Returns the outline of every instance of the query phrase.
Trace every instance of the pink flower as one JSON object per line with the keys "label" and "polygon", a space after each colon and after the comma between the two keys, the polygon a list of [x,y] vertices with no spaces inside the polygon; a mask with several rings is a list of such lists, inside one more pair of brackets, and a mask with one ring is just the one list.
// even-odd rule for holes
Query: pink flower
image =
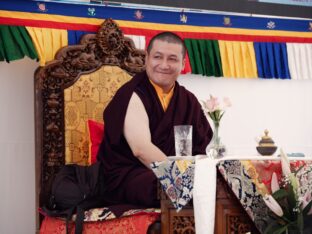
{"label": "pink flower", "polygon": [[211,95],[210,94],[210,99],[206,100],[204,103],[205,108],[207,108],[209,112],[212,112],[218,109],[219,107],[219,103],[218,98],[214,97]]}
{"label": "pink flower", "polygon": [[263,199],[265,203],[270,209],[273,213],[280,217],[284,216],[283,215],[283,211],[281,207],[278,203],[273,197],[274,196],[270,195],[266,194],[263,198]]}
{"label": "pink flower", "polygon": [[271,187],[272,193],[273,193],[279,190],[280,189],[276,173],[274,172],[272,175],[271,183]]}
{"label": "pink flower", "polygon": [[226,108],[231,106],[231,103],[228,97],[223,98],[222,107],[221,104],[219,102],[218,98],[211,95],[210,94],[210,98],[208,100],[204,101],[202,101],[202,107],[205,113],[206,114],[215,122],[219,123],[224,113]]}
{"label": "pink flower", "polygon": [[231,107],[232,105],[232,104],[229,98],[228,97],[224,97],[223,100],[225,108],[226,107]]}
{"label": "pink flower", "polygon": [[280,149],[281,162],[283,175],[286,177],[288,177],[291,173],[290,164],[288,158],[285,153],[284,153],[282,149]]}

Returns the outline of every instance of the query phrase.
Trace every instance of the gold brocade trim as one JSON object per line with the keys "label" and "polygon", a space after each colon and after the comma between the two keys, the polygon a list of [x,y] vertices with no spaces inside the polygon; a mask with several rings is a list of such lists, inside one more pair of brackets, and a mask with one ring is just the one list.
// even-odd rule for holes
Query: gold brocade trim
{"label": "gold brocade trim", "polygon": [[176,160],[176,164],[178,168],[181,173],[184,173],[188,167],[192,164],[192,161],[190,160]]}
{"label": "gold brocade trim", "polygon": [[243,166],[244,166],[245,170],[250,178],[251,178],[252,182],[256,185],[257,191],[263,196],[267,194],[269,194],[268,190],[264,183],[260,182],[259,181],[259,175],[255,167],[251,162],[250,160],[244,160],[240,161]]}

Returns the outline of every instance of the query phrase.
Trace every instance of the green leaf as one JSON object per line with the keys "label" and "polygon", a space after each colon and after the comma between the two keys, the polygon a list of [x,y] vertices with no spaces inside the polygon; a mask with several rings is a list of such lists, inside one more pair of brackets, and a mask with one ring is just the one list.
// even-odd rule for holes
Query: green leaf
{"label": "green leaf", "polygon": [[298,169],[294,171],[294,173],[296,176],[298,172],[303,168],[304,168],[304,165],[301,165]]}
{"label": "green leaf", "polygon": [[291,222],[292,218],[292,215],[289,210],[288,207],[282,207],[284,214],[283,218],[284,218],[285,221],[290,222]]}
{"label": "green leaf", "polygon": [[297,214],[297,223],[296,227],[300,230],[303,230],[304,224],[303,218],[303,214],[301,212]]}
{"label": "green leaf", "polygon": [[304,216],[307,215],[310,210],[312,206],[312,199],[306,206],[303,210],[302,212]]}
{"label": "green leaf", "polygon": [[288,226],[289,225],[284,225],[286,226],[278,226],[271,229],[270,232],[266,232],[269,234],[281,234],[285,232],[287,230]]}
{"label": "green leaf", "polygon": [[[292,186],[291,188],[294,193],[296,192],[299,186],[298,181],[298,180],[293,173],[292,173],[288,175],[290,181],[290,185]],[[297,196],[296,193],[295,196]]]}
{"label": "green leaf", "polygon": [[306,215],[302,216],[304,217],[304,227],[305,229],[310,228],[312,229],[312,224],[311,219],[312,221],[312,215]]}
{"label": "green leaf", "polygon": [[219,120],[220,111],[219,110],[215,110],[217,111],[214,111],[216,121],[217,120]]}
{"label": "green leaf", "polygon": [[278,228],[283,227],[275,222],[271,222],[271,224],[270,222],[266,228],[265,227],[264,234],[272,234],[272,230],[274,230]]}
{"label": "green leaf", "polygon": [[278,190],[271,195],[277,200],[283,199],[284,198],[288,196],[288,192],[284,189],[280,189]]}
{"label": "green leaf", "polygon": [[216,121],[214,114],[214,112],[208,112],[208,114],[213,121]]}
{"label": "green leaf", "polygon": [[222,113],[219,118],[221,121],[221,119],[223,116],[225,112],[222,112]]}
{"label": "green leaf", "polygon": [[287,199],[289,204],[289,210],[292,215],[292,219],[295,218],[296,214],[296,212],[294,212],[294,208],[295,208],[297,203],[296,194],[295,195],[294,189],[292,185],[293,184],[289,184],[289,188],[290,188],[289,190]]}

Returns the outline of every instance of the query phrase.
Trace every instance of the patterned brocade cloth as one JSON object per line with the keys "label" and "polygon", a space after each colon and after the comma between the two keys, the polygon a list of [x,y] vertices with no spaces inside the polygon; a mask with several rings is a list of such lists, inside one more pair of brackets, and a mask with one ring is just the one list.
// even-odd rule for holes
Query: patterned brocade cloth
{"label": "patterned brocade cloth", "polygon": [[[262,234],[268,224],[268,218],[269,210],[263,200],[262,196],[267,193],[271,195],[271,182],[272,174],[275,173],[279,182],[281,182],[282,176],[281,162],[279,157],[271,157],[269,160],[262,157],[239,158],[240,160],[231,157],[227,160],[216,160],[204,157],[195,156],[194,158],[188,157],[184,158],[172,157],[172,160],[152,163],[152,169],[161,183],[162,187],[172,202],[178,212],[193,198],[196,229],[196,233],[207,233],[207,226],[212,234],[214,229],[216,182],[216,170],[220,172],[258,229]],[[307,176],[312,179],[312,160],[290,160],[291,171],[297,170],[302,167],[309,172]]]}
{"label": "patterned brocade cloth", "polygon": [[160,162],[155,162],[151,164],[152,169],[155,174],[159,180],[161,184],[163,189],[172,202],[178,213],[192,198],[193,194],[193,187],[194,175],[195,163],[194,159],[185,156],[185,159],[171,160]]}
{"label": "patterned brocade cloth", "polygon": [[[208,158],[204,155],[198,155],[196,156],[169,157],[169,160],[161,162],[152,163],[151,167],[157,177],[161,183],[162,187],[172,202],[178,213],[193,197],[193,202],[195,222],[195,229],[197,234],[214,233],[215,213],[216,178],[216,160]],[[207,181],[209,181],[209,186],[207,186]]]}
{"label": "patterned brocade cloth", "polygon": [[[271,194],[271,181],[272,175],[275,171],[279,182],[281,182],[282,176],[281,160],[225,160],[219,162],[216,166],[225,179],[245,210],[253,221],[260,232],[262,233],[267,226],[269,210],[262,198],[262,195],[266,193]],[[305,168],[312,177],[312,172],[308,169],[312,169],[312,161],[304,160],[294,160],[289,163],[293,171],[297,170],[301,167]]]}
{"label": "patterned brocade cloth", "polygon": [[[85,211],[84,214],[84,222],[96,222],[100,221],[117,220],[118,218],[122,218],[127,217],[139,215],[149,215],[157,217],[159,217],[162,211],[158,208],[137,209],[132,209],[125,211],[122,215],[118,217],[107,207],[102,207],[100,208],[93,208]],[[48,216],[40,207],[39,209],[39,213],[41,213],[44,217],[48,217]],[[76,214],[75,213],[72,217],[71,221],[75,222],[76,218]],[[62,220],[66,220],[65,218],[61,217],[55,217],[58,219]]]}

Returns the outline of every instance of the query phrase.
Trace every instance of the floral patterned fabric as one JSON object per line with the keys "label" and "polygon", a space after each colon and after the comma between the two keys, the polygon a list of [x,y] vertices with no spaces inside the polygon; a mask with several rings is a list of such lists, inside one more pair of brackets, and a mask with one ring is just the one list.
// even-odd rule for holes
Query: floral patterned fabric
{"label": "floral patterned fabric", "polygon": [[[271,194],[271,182],[272,174],[276,173],[278,179],[280,182],[282,175],[281,162],[278,160],[225,160],[220,162],[216,165],[218,169],[223,176],[234,193],[260,232],[264,231],[268,224],[268,219],[269,209],[263,201],[262,194]],[[297,160],[295,161],[291,161],[291,167],[296,170],[300,167],[312,167],[312,161]]]}
{"label": "floral patterned fabric", "polygon": [[[95,208],[87,210],[84,213],[84,222],[88,222],[103,221],[112,220],[117,218],[115,214],[108,208],[106,207],[102,207],[104,208]],[[161,211],[160,209],[156,208],[150,208],[148,209],[132,209],[124,212],[120,217],[120,218],[129,216],[133,216],[142,214],[153,215],[160,215]],[[75,213],[72,217],[72,221],[76,221],[76,215]],[[47,215],[41,210],[39,210],[42,214],[43,215],[47,217]],[[62,218],[57,218],[60,219],[64,219]]]}
{"label": "floral patterned fabric", "polygon": [[193,194],[193,184],[194,178],[195,160],[178,160],[172,161],[168,160],[170,161],[156,162],[152,163],[152,169],[155,174],[159,180],[161,184],[163,189],[166,193],[172,202],[178,213],[192,198]]}

